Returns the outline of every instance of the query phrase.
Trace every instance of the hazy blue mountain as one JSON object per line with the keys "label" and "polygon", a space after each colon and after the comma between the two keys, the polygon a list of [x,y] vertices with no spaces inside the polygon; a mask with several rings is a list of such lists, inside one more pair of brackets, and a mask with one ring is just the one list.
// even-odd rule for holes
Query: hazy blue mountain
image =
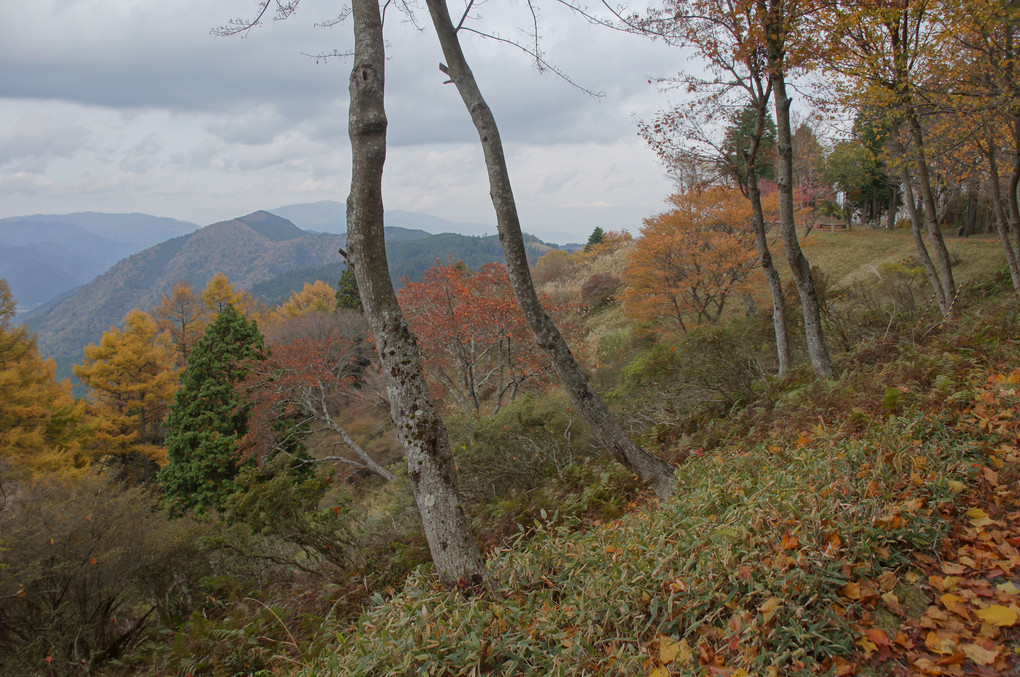
{"label": "hazy blue mountain", "polygon": [[177,236],[190,233],[200,228],[198,224],[171,218],[138,213],[114,213],[78,212],[61,215],[44,215],[18,216],[0,219],[0,225],[13,222],[23,224],[27,227],[38,227],[43,224],[59,224],[76,226],[83,230],[115,242],[134,244],[137,251]]}
{"label": "hazy blue mountain", "polygon": [[265,212],[257,212],[241,218],[213,224],[190,234],[173,238],[125,258],[92,281],[45,304],[24,317],[29,327],[38,332],[40,348],[46,355],[79,357],[83,346],[98,341],[102,334],[134,308],[150,310],[177,280],[190,281],[200,290],[215,273],[226,273],[236,288],[249,289],[258,283],[309,265],[340,264],[342,260],[338,252],[344,241],[343,236],[306,233],[287,221]]}
{"label": "hazy blue mountain", "polygon": [[[267,210],[291,221],[303,229],[320,232],[345,233],[347,229],[346,222],[346,205],[342,202],[326,200],[317,202],[288,205]],[[455,222],[426,214],[396,210],[388,210],[385,214],[385,224],[387,228],[394,227],[422,230],[432,234],[455,233],[474,236],[495,234],[496,226],[465,222]]]}
{"label": "hazy blue mountain", "polygon": [[[320,280],[335,284],[346,264],[338,250],[346,246],[346,235],[308,232],[276,214],[260,211],[236,219],[212,224],[189,234],[177,236],[122,259],[98,277],[47,302],[23,316],[30,328],[38,333],[40,349],[45,355],[56,357],[61,368],[80,360],[83,346],[97,342],[111,326],[119,325],[131,309],[151,310],[178,280],[190,281],[199,291],[214,274],[225,273],[236,288],[249,290],[270,305],[277,305],[306,283]],[[403,280],[421,281],[426,270],[437,262],[462,261],[474,268],[504,258],[497,236],[475,237],[449,233],[431,235],[423,230],[387,226],[386,238],[391,277],[399,288]],[[527,248],[533,262],[552,247],[528,235]],[[29,248],[42,257],[55,251],[53,245]]]}
{"label": "hazy blue mountain", "polygon": [[60,294],[92,280],[123,258],[162,241],[198,229],[197,224],[142,214],[119,214],[77,213],[62,215],[34,215],[0,219],[0,276],[8,281],[21,311],[25,311]]}

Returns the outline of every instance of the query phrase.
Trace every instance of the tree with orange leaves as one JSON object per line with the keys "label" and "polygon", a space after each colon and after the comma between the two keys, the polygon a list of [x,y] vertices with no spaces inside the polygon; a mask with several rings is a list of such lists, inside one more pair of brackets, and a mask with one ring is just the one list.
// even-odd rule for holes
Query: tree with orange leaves
{"label": "tree with orange leaves", "polygon": [[420,341],[426,364],[426,369],[468,415],[477,415],[487,408],[494,414],[505,404],[513,401],[522,388],[539,385],[550,368],[548,361],[538,348],[514,299],[505,266],[495,263],[487,264],[474,273],[461,262],[455,264],[434,266],[427,271],[423,282],[406,284],[398,296],[409,325]]}
{"label": "tree with orange leaves", "polygon": [[671,196],[673,209],[646,220],[624,275],[626,289],[623,295],[624,307],[631,316],[645,324],[681,336],[697,326],[717,322],[732,296],[751,293],[757,281],[753,279],[758,263],[748,224],[752,217],[750,205],[737,189],[716,187]]}
{"label": "tree with orange leaves", "polygon": [[[779,377],[785,377],[792,363],[785,298],[779,273],[774,264],[763,205],[763,187],[758,180],[776,172],[769,161],[775,157],[776,127],[768,111],[774,90],[766,51],[761,44],[761,27],[756,4],[751,0],[724,3],[717,0],[667,0],[661,9],[651,11],[646,19],[630,22],[632,29],[662,37],[669,43],[694,48],[707,63],[709,75],[686,72],[667,82],[691,96],[670,110],[660,113],[652,124],[642,124],[641,132],[678,179],[684,190],[698,190],[711,183],[728,182],[737,184],[750,202],[753,215],[751,222],[760,263],[771,295]],[[825,374],[827,361],[812,356],[812,362]],[[718,121],[729,119],[731,124],[721,138]]]}
{"label": "tree with orange leaves", "polygon": [[336,419],[340,411],[362,399],[374,399],[362,390],[369,348],[359,341],[344,337],[339,329],[334,329],[320,339],[300,338],[285,344],[273,346],[267,357],[249,359],[244,365],[249,374],[239,389],[244,406],[250,407],[248,430],[240,445],[244,458],[255,457],[260,463],[278,451],[291,452],[312,434],[323,433],[339,438],[339,444],[353,452],[353,457],[336,454],[318,458],[318,462],[333,462],[364,470],[391,482],[395,476],[375,460]]}

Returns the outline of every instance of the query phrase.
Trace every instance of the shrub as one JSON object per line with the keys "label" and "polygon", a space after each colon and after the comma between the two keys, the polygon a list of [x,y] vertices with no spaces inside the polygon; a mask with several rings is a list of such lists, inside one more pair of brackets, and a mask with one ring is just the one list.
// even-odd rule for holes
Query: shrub
{"label": "shrub", "polygon": [[582,304],[592,310],[597,310],[608,306],[615,302],[615,295],[622,285],[622,281],[617,277],[608,273],[594,273],[582,286],[581,293],[581,300]]}
{"label": "shrub", "polygon": [[9,491],[9,502],[0,514],[0,529],[7,547],[0,554],[0,674],[47,673],[61,675],[86,673],[133,650],[155,619],[171,622],[190,608],[190,596],[209,562],[198,544],[207,527],[190,520],[167,521],[156,509],[157,499],[145,488],[124,489],[95,476],[73,481],[42,481]]}
{"label": "shrub", "polygon": [[769,361],[774,359],[770,319],[763,315],[732,322],[724,326],[698,328],[677,345],[660,344],[634,360],[621,371],[620,383],[611,393],[612,398],[639,428],[640,432],[657,431],[661,442],[667,442],[693,418],[723,411],[751,395],[754,383],[766,372]]}
{"label": "shrub", "polygon": [[512,490],[523,490],[534,486],[546,478],[560,474],[569,465],[592,453],[590,442],[572,411],[561,400],[552,398],[537,399],[526,396],[503,408],[493,417],[465,420],[451,431],[459,473],[461,493],[471,502],[481,503],[498,498]]}

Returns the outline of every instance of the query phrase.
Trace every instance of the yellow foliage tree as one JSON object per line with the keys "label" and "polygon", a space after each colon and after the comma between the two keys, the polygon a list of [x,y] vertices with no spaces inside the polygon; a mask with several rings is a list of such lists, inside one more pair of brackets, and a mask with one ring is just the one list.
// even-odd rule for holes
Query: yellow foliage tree
{"label": "yellow foliage tree", "polygon": [[294,291],[289,299],[280,306],[277,311],[279,315],[288,318],[300,317],[319,312],[328,313],[333,311],[336,305],[335,290],[325,282],[318,280],[313,283],[306,283],[301,291]]}
{"label": "yellow foliage tree", "polygon": [[89,432],[83,423],[84,403],[75,402],[68,380],[59,383],[55,379],[56,367],[54,361],[42,359],[37,349],[35,339],[24,327],[13,325],[16,304],[6,280],[0,279],[0,458],[8,462],[17,470],[32,474],[73,472],[84,467],[88,462],[80,449]]}
{"label": "yellow foliage tree", "polygon": [[749,224],[752,216],[750,204],[737,189],[718,187],[671,196],[673,209],[646,220],[623,278],[627,286],[622,295],[625,311],[643,324],[682,336],[696,326],[717,322],[731,297],[750,294],[754,286],[752,275],[758,263]]}
{"label": "yellow foliage tree", "polygon": [[255,303],[251,293],[245,290],[239,291],[235,290],[228,277],[222,273],[218,273],[210,278],[201,294],[202,301],[213,314],[219,314],[228,305],[232,305],[246,316],[250,316],[255,311]]}
{"label": "yellow foliage tree", "polygon": [[177,365],[180,370],[186,368],[188,355],[194,345],[202,335],[208,322],[209,310],[190,282],[180,281],[175,283],[169,293],[163,295],[159,304],[153,309],[159,329],[169,333],[177,354]]}
{"label": "yellow foliage tree", "polygon": [[162,424],[178,382],[172,346],[168,335],[159,331],[155,320],[148,314],[135,309],[125,317],[123,329],[113,327],[103,335],[98,345],[89,345],[84,350],[85,359],[82,364],[74,366],[74,373],[90,390],[91,409],[96,421],[94,448],[96,455],[133,469],[135,481],[147,480],[154,469],[153,464],[161,464],[165,459]]}

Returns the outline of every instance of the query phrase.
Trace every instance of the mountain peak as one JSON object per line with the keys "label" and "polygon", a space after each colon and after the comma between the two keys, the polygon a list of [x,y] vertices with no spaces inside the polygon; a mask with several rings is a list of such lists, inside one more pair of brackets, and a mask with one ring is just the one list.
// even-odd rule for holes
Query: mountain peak
{"label": "mountain peak", "polygon": [[236,219],[257,232],[274,241],[281,242],[301,237],[308,234],[288,220],[266,211],[260,210]]}

